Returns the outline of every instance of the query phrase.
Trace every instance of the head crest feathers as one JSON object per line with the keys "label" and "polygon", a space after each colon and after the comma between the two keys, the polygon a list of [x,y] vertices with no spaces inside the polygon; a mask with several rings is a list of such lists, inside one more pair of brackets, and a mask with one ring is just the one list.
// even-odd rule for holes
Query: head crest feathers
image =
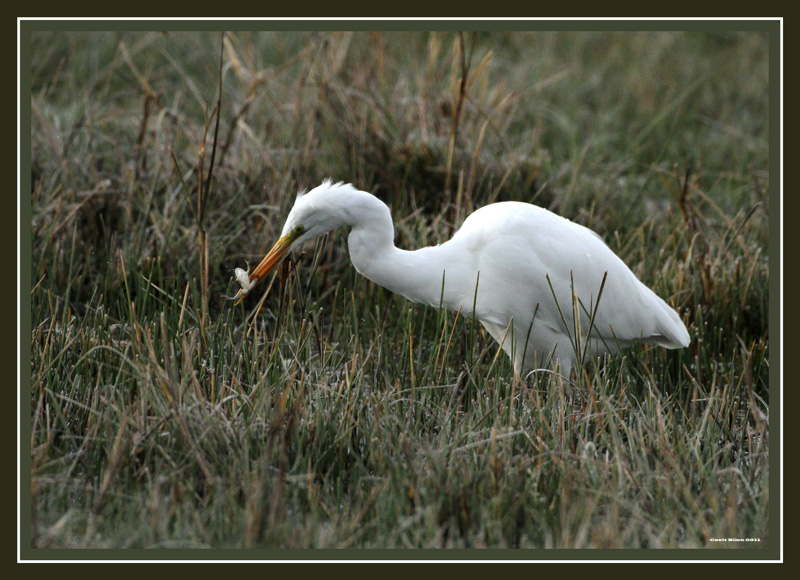
{"label": "head crest feathers", "polygon": [[[320,185],[312,190],[323,189],[347,189],[352,191],[356,189],[352,184],[341,181],[334,183],[332,178],[325,178]],[[300,198],[308,193],[308,190],[304,189],[298,192],[296,200],[299,200]]]}

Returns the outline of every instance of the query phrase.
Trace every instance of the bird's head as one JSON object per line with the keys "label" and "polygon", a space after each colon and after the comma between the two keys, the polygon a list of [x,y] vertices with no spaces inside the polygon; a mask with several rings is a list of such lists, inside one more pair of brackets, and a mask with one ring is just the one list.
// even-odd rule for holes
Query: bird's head
{"label": "bird's head", "polygon": [[341,211],[341,205],[336,203],[336,196],[331,196],[332,190],[354,190],[353,186],[340,183],[334,184],[327,179],[323,184],[306,193],[299,193],[285,223],[281,236],[257,267],[249,275],[251,284],[247,290],[242,289],[237,294],[237,305],[251,289],[260,282],[280,263],[290,250],[301,247],[304,242],[314,239],[345,224],[346,220]]}

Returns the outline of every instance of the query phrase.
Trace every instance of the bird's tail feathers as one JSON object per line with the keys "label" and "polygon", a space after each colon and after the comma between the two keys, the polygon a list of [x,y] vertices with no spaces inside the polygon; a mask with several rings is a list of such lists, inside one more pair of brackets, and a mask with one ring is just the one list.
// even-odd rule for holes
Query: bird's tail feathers
{"label": "bird's tail feathers", "polygon": [[678,313],[665,302],[659,298],[661,310],[657,315],[656,327],[654,332],[649,341],[669,349],[683,348],[689,345],[690,341],[690,336],[686,327]]}

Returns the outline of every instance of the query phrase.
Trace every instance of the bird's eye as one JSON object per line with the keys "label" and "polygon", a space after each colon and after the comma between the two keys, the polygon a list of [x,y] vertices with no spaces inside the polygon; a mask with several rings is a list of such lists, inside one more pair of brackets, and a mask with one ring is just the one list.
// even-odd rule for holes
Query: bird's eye
{"label": "bird's eye", "polygon": [[299,225],[295,227],[293,231],[295,235],[301,235],[305,232],[305,228],[301,225]]}

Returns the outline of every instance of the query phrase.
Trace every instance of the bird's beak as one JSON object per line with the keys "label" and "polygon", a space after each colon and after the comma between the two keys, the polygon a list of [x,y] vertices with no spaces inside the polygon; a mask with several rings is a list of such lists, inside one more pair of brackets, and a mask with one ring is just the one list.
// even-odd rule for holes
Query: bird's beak
{"label": "bird's beak", "polygon": [[238,305],[254,286],[259,283],[280,263],[295,241],[304,233],[302,228],[296,228],[279,239],[255,269],[249,276],[251,284],[249,289],[240,289],[236,296],[237,300],[235,304]]}

